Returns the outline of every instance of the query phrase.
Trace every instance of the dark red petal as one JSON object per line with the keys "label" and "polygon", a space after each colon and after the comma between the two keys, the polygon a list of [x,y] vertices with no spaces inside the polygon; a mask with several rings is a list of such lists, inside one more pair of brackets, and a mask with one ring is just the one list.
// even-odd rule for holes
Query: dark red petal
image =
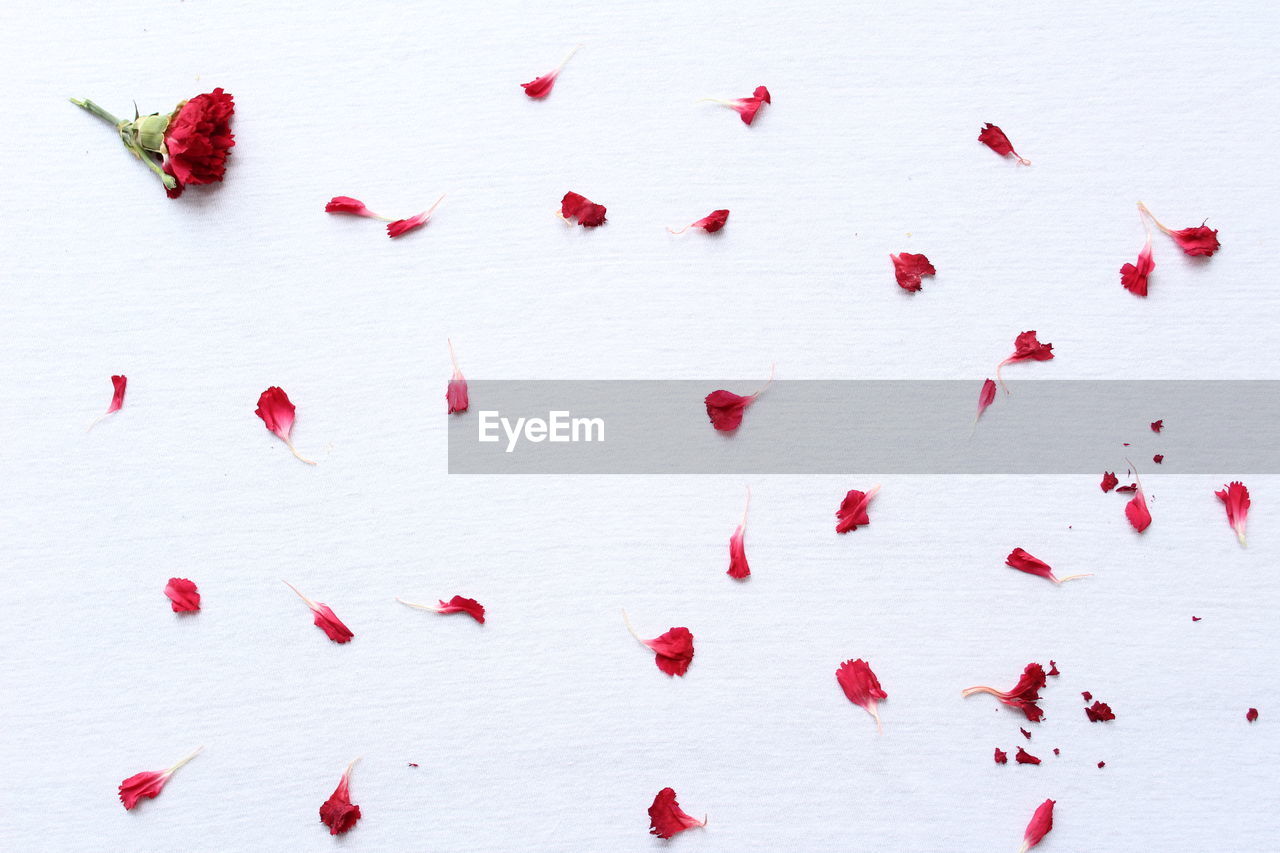
{"label": "dark red petal", "polygon": [[901,288],[910,292],[919,292],[922,288],[922,276],[936,276],[936,270],[925,255],[919,254],[902,253],[898,255],[890,255],[895,271],[895,276],[897,283]]}
{"label": "dark red petal", "polygon": [[1007,753],[998,748],[995,748],[994,753],[994,761],[998,764],[1007,764],[1008,758]]}
{"label": "dark red petal", "polygon": [[1100,486],[1103,492],[1109,492],[1116,487],[1118,483],[1118,479],[1114,472],[1104,472],[1104,473]]}
{"label": "dark red petal", "polygon": [[705,826],[705,821],[700,821],[684,812],[678,804],[674,790],[668,787],[661,790],[656,796],[648,811],[651,825],[650,833],[660,838],[667,839],[694,827]]}
{"label": "dark red petal", "polygon": [[170,599],[173,612],[194,612],[201,610],[201,597],[195,583],[187,579],[177,578],[170,578],[164,590],[165,595]]}
{"label": "dark red petal", "polygon": [[1038,765],[1041,763],[1041,759],[1025,751],[1020,745],[1015,756],[1015,761],[1020,764],[1029,764]]}

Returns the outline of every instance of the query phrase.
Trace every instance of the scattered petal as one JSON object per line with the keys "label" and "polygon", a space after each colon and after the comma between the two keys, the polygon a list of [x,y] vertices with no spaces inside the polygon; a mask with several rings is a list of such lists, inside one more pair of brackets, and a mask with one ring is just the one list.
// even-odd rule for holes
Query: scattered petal
{"label": "scattered petal", "polygon": [[987,122],[979,132],[978,140],[1002,157],[1014,156],[1019,164],[1027,166],[1031,165],[1030,161],[1017,154],[1004,132],[997,126]]}
{"label": "scattered petal", "polygon": [[995,383],[992,379],[988,378],[984,382],[980,390],[977,407],[971,434],[975,431],[978,421],[984,412],[995,400],[997,387]]}
{"label": "scattered petal", "polygon": [[1138,488],[1138,484],[1134,483],[1124,486],[1119,486],[1114,490],[1118,493],[1135,493]]}
{"label": "scattered petal", "polygon": [[898,285],[903,289],[910,292],[919,292],[922,288],[922,276],[936,276],[936,270],[925,255],[921,254],[902,253],[898,255],[890,255],[895,271],[895,277]]}
{"label": "scattered petal", "polygon": [[1057,584],[1076,579],[1091,576],[1092,573],[1075,574],[1059,578],[1054,575],[1050,566],[1041,560],[1031,555],[1019,546],[1007,556],[1006,565],[1026,573],[1046,578]]}
{"label": "scattered petal", "polygon": [[267,429],[284,441],[295,457],[307,464],[312,465],[316,463],[301,456],[292,443],[291,432],[294,423],[296,410],[285,391],[278,387],[272,386],[265,390],[260,396],[255,413],[262,419]]}
{"label": "scattered petal", "polygon": [[752,124],[761,106],[766,103],[771,103],[771,95],[765,86],[757,86],[751,97],[732,100],[724,100],[709,98],[704,98],[700,100],[713,102],[734,110],[738,112],[743,122],[748,125]]}
{"label": "scattered petal", "polygon": [[387,219],[372,211],[361,201],[352,197],[338,196],[331,199],[325,206],[325,212],[330,213],[349,214],[369,218],[384,220]]}
{"label": "scattered petal", "polygon": [[172,612],[194,612],[201,610],[201,597],[195,583],[187,579],[177,578],[170,578],[164,590],[164,594],[170,599]]}
{"label": "scattered petal", "polygon": [[1148,208],[1140,201],[1138,205],[1141,212],[1146,214],[1161,231],[1172,238],[1187,255],[1210,257],[1220,248],[1220,243],[1217,237],[1217,231],[1202,225],[1179,230],[1171,230],[1157,220]]}
{"label": "scattered petal", "polygon": [[578,44],[568,55],[557,68],[527,83],[521,84],[527,96],[533,99],[544,99],[550,94],[560,73],[582,46]]}
{"label": "scattered petal", "polygon": [[119,797],[126,810],[133,810],[142,798],[154,798],[160,794],[175,771],[183,766],[199,754],[204,747],[200,747],[165,771],[138,773],[122,781],[119,787]]}
{"label": "scattered petal", "polygon": [[1246,720],[1250,723],[1254,722],[1259,718],[1259,713],[1257,709],[1252,707],[1247,710],[1246,716]]}
{"label": "scattered petal", "polygon": [[113,387],[113,395],[106,414],[110,414],[120,410],[123,405],[126,389],[127,381],[127,377],[123,375],[112,375],[111,380]]}
{"label": "scattered petal", "polygon": [[839,535],[869,524],[869,518],[867,510],[870,502],[880,489],[880,485],[876,484],[868,491],[850,490],[846,495],[836,513],[837,523],[835,530]]}
{"label": "scattered petal", "polygon": [[332,795],[320,806],[319,813],[321,822],[328,827],[332,836],[344,834],[352,829],[361,816],[361,811],[359,806],[351,802],[349,788],[351,773],[359,758],[349,764]]}
{"label": "scattered petal", "polygon": [[1155,454],[1153,457],[1153,462],[1156,464],[1162,464],[1164,458],[1164,454]]}
{"label": "scattered petal", "polygon": [[1164,424],[1162,418],[1151,423],[1150,427],[1152,431],[1158,433],[1162,432]]}
{"label": "scattered petal", "polygon": [[628,630],[636,640],[650,649],[655,653],[655,663],[660,670],[670,676],[685,676],[694,655],[693,635],[686,627],[674,627],[658,637],[651,639],[643,639],[636,633],[624,611],[624,621]]}
{"label": "scattered petal", "polygon": [[1138,255],[1136,264],[1126,263],[1121,267],[1120,272],[1122,287],[1137,296],[1144,297],[1148,296],[1148,282],[1149,276],[1154,269],[1154,263],[1150,239],[1149,238]]}
{"label": "scattered petal", "polygon": [[396,600],[405,605],[416,609],[425,610],[441,614],[466,613],[481,624],[485,624],[485,608],[475,600],[456,595],[448,601],[439,600],[437,606],[416,603],[397,598]]}
{"label": "scattered petal", "polygon": [[[1148,508],[1143,490],[1135,468],[1134,475],[1138,482],[1134,484],[1134,497],[1126,504],[1125,514],[1131,525],[1139,534],[1143,532],[1151,525],[1152,517]],[[1119,492],[1125,489],[1118,489]]]}
{"label": "scattered petal", "polygon": [[1098,701],[1085,709],[1086,715],[1091,722],[1107,721],[1114,720],[1115,716],[1108,704]]}
{"label": "scattered petal", "polygon": [[567,192],[562,200],[560,216],[567,223],[572,224],[572,220],[577,219],[578,224],[587,228],[598,227],[606,222],[606,210],[605,206],[591,202],[581,195],[574,192]]}
{"label": "scattered petal", "polygon": [[1238,481],[1233,481],[1214,493],[1224,505],[1230,526],[1235,530],[1238,540],[1242,546],[1246,546],[1246,521],[1251,502],[1249,492],[1246,486]]}
{"label": "scattered petal", "polygon": [[754,402],[773,381],[773,368],[765,385],[749,396],[741,396],[725,390],[718,390],[708,394],[704,401],[709,419],[715,429],[719,431],[732,431],[737,429],[741,424],[746,408]]}
{"label": "scattered petal", "polygon": [[1046,685],[1046,675],[1041,665],[1033,662],[1026,666],[1017,684],[1010,691],[1000,691],[987,686],[978,686],[967,688],[961,692],[965,698],[978,693],[986,693],[994,696],[1001,702],[1022,711],[1028,720],[1039,723],[1043,718],[1045,713],[1034,703],[1039,700],[1039,690]]}
{"label": "scattered petal", "polygon": [[386,228],[389,238],[397,238],[425,225],[429,222],[432,215],[444,200],[445,195],[441,195],[430,208],[410,218],[392,221],[387,224]]}
{"label": "scattered petal", "polygon": [[882,726],[878,711],[878,701],[886,699],[887,695],[866,661],[860,659],[846,661],[839,666],[836,672],[837,680],[850,702],[863,708],[875,719],[878,732],[882,732]]}
{"label": "scattered petal", "polygon": [[1202,620],[1202,617],[1192,616],[1191,619],[1193,622],[1197,622]]}
{"label": "scattered petal", "polygon": [[1032,738],[1032,734],[1026,729],[1020,727],[1019,730],[1026,739],[1029,740]]}
{"label": "scattered petal", "polygon": [[1081,695],[1086,703],[1092,700],[1092,694],[1088,691],[1082,691]]}
{"label": "scattered petal", "polygon": [[650,833],[662,839],[668,839],[691,828],[706,826],[706,818],[700,821],[684,812],[678,804],[675,791],[668,786],[658,793],[648,811],[651,825]]}
{"label": "scattered petal", "polygon": [[1104,472],[1104,474],[1100,485],[1103,492],[1109,492],[1116,487],[1119,481],[1114,472]]}
{"label": "scattered petal", "polygon": [[287,581],[282,581],[306,603],[313,613],[314,617],[314,624],[325,632],[329,639],[336,643],[341,644],[349,642],[355,635],[338,618],[329,606],[323,603],[313,601],[305,596],[295,587]]}
{"label": "scattered petal", "polygon": [[730,213],[729,209],[719,209],[713,211],[708,215],[678,230],[668,227],[668,231],[674,234],[681,234],[691,229],[701,229],[708,233],[715,233],[722,229],[726,223]]}
{"label": "scattered petal", "polygon": [[1036,810],[1025,831],[1023,844],[1020,853],[1024,853],[1039,844],[1044,837],[1050,832],[1053,826],[1053,812],[1055,801],[1047,798]]}
{"label": "scattered petal", "polygon": [[1027,764],[1038,765],[1041,763],[1041,759],[1025,751],[1020,745],[1015,756],[1015,761],[1020,764]]}
{"label": "scattered petal", "polygon": [[1008,760],[1007,753],[998,748],[995,748],[994,753],[994,762],[1002,765],[1007,764]]}
{"label": "scattered petal", "polygon": [[1036,330],[1021,332],[1015,339],[1014,352],[996,367],[996,377],[1001,387],[1008,391],[1001,378],[1001,370],[1004,365],[1026,361],[1045,361],[1054,359],[1053,347],[1051,343],[1043,344],[1038,341]]}
{"label": "scattered petal", "polygon": [[449,414],[463,413],[469,409],[469,398],[468,385],[465,378],[459,368],[454,350],[450,339],[448,344],[453,370],[452,378],[449,380],[446,393]]}
{"label": "scattered petal", "polygon": [[1050,669],[1047,673],[1048,676],[1053,677],[1058,677],[1061,675],[1060,671],[1056,668],[1056,662],[1050,659]]}
{"label": "scattered petal", "polygon": [[750,576],[750,569],[745,552],[744,539],[751,494],[748,486],[747,491],[746,503],[741,521],[731,536],[729,543],[730,564],[726,574],[737,580],[743,580]]}

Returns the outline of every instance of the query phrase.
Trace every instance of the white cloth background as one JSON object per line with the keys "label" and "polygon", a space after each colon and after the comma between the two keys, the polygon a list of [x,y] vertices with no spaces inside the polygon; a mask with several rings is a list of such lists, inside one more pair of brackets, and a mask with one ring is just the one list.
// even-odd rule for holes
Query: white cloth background
{"label": "white cloth background", "polygon": [[[1142,468],[1156,522],[1138,537],[1094,478],[758,478],[747,540],[754,576],[741,586],[723,575],[745,483],[738,478],[449,478],[445,473],[446,335],[474,378],[760,378],[775,361],[781,378],[972,378],[976,388],[1024,328],[1055,344],[1056,361],[1011,369],[1019,378],[1277,378],[1275,8],[1254,3],[1079,2],[1047,12],[1025,3],[266,4],[132,1],[8,5],[0,53],[5,107],[0,423],[6,580],[0,600],[4,667],[0,848],[48,851],[559,851],[656,850],[644,810],[663,785],[710,825],[670,843],[683,851],[1013,851],[1036,804],[1059,800],[1047,851],[1260,850],[1273,846],[1275,603],[1280,478],[1252,476],[1251,547],[1238,547],[1211,490],[1241,472],[1180,478],[1176,459]],[[225,185],[171,201],[102,124],[65,101],[86,96],[120,112],[161,109],[218,85],[236,95],[236,143]],[[1059,661],[1031,747],[1042,767],[994,766],[991,750],[1021,745],[1018,716],[958,691],[971,683],[1010,685],[1028,660]],[[1222,253],[1197,264],[1158,236],[1150,299],[1121,291],[1116,270],[1142,247],[1138,198],[1176,228],[1208,221],[1221,231]],[[369,221],[325,216],[324,201],[348,193],[397,216],[421,211],[444,190],[451,195],[427,229],[392,243]],[[667,679],[622,628],[622,606],[646,635],[687,624],[698,654],[686,679]],[[841,695],[832,673],[849,657],[869,659],[887,691],[884,735]],[[259,392],[279,383],[300,407],[295,441],[321,464],[300,465],[252,414]],[[126,814],[114,790],[132,772],[163,768],[200,743],[207,746],[158,799]],[[353,794],[366,816],[349,836],[331,842],[315,811],[357,755]],[[1099,455],[1099,472],[1161,449],[1146,423],[1178,413],[1136,411]],[[832,515],[844,491],[884,480],[870,527],[836,537]],[[392,597],[432,598],[472,595],[490,608],[486,626],[404,609]],[[551,211],[570,188],[609,206],[609,225],[591,232],[558,224]],[[1014,545],[1091,579],[1059,588],[1002,567]],[[347,647],[328,642],[281,578],[332,606],[357,635]],[[894,286],[889,252],[926,252],[940,272],[913,298]],[[697,97],[742,97],[764,83],[775,96],[753,127]],[[160,592],[171,574],[198,581],[205,611],[178,619]],[[975,142],[983,121],[1000,124],[1034,167],[1015,167]],[[518,88],[584,43],[547,102],[530,102]],[[721,206],[734,212],[720,238],[664,233]],[[86,435],[120,371],[131,380],[125,410]],[[1112,704],[1120,719],[1091,726],[1080,710],[1082,689]]]}

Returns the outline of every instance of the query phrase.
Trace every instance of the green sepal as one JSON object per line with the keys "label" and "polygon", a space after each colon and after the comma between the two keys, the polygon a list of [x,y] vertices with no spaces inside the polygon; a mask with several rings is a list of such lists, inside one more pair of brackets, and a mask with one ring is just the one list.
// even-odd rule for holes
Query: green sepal
{"label": "green sepal", "polygon": [[151,114],[137,119],[133,122],[135,136],[138,146],[144,150],[160,153],[165,151],[165,133],[170,121],[170,115]]}

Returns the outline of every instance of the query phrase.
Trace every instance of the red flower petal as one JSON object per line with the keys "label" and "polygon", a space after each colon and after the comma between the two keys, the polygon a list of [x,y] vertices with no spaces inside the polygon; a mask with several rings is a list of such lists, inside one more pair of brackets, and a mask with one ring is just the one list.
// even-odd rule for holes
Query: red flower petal
{"label": "red flower petal", "polygon": [[1164,454],[1155,454],[1153,457],[1153,462],[1156,464],[1162,464],[1164,458]]}
{"label": "red flower petal", "polygon": [[106,413],[110,414],[120,410],[123,405],[126,389],[127,381],[127,377],[123,375],[112,375],[111,379],[113,386],[113,395]]}
{"label": "red flower petal", "polygon": [[730,564],[726,574],[737,580],[743,580],[750,576],[750,570],[745,551],[744,538],[750,501],[750,489],[748,486],[746,503],[741,521],[731,536],[729,543]]}
{"label": "red flower petal", "polygon": [[646,640],[642,638],[636,633],[624,611],[624,621],[628,630],[636,640],[650,649],[655,653],[655,663],[660,670],[669,676],[685,676],[694,655],[693,635],[686,627],[674,627],[658,637]]}
{"label": "red flower petal", "polygon": [[713,211],[708,215],[678,230],[667,228],[672,234],[681,234],[692,228],[701,229],[708,233],[715,233],[722,229],[726,223],[730,213],[729,209],[719,209]]}
{"label": "red flower petal", "polygon": [[170,197],[177,197],[185,186],[222,182],[225,172],[225,162],[230,149],[236,143],[228,125],[234,112],[234,98],[219,87],[209,93],[198,95],[179,105],[170,119],[164,135],[165,156],[162,168],[177,181],[177,187],[169,191]]}
{"label": "red flower petal", "polygon": [[1101,769],[1105,767],[1105,761],[1099,761],[1096,766],[1100,769]]}
{"label": "red flower petal", "polygon": [[836,513],[837,523],[835,530],[839,534],[844,534],[860,526],[869,525],[869,518],[867,510],[870,502],[880,489],[880,485],[875,485],[867,492],[856,490],[850,490],[846,495]]}
{"label": "red flower petal", "polygon": [[878,711],[878,701],[886,699],[887,695],[866,661],[860,659],[846,661],[839,666],[836,672],[837,680],[850,702],[863,708],[875,719],[878,732],[882,732],[882,726]]}
{"label": "red flower petal", "polygon": [[1161,419],[1155,421],[1150,424],[1150,427],[1153,432],[1160,433],[1163,429],[1163,420]]}
{"label": "red flower petal", "polygon": [[976,428],[978,421],[984,412],[995,400],[997,387],[994,381],[988,378],[984,382],[980,390],[972,433]]}
{"label": "red flower petal", "polygon": [[1006,565],[1026,573],[1046,578],[1058,584],[1071,580],[1091,576],[1092,573],[1077,574],[1059,578],[1054,575],[1050,566],[1041,560],[1031,555],[1022,548],[1017,547],[1007,556]]}
{"label": "red flower petal", "polygon": [[576,219],[578,224],[588,228],[600,226],[606,222],[606,207],[591,202],[583,196],[574,192],[567,192],[562,200],[560,216],[567,223],[572,224],[572,220]]}
{"label": "red flower petal", "polygon": [[448,383],[446,394],[449,414],[466,412],[469,407],[469,399],[468,386],[465,378],[459,368],[451,341],[447,340],[453,369],[452,377]]}
{"label": "red flower petal", "polygon": [[910,292],[919,292],[922,288],[922,276],[936,276],[936,270],[925,255],[921,254],[902,253],[898,255],[889,255],[894,267],[897,284],[903,289]]}
{"label": "red flower petal", "polygon": [[1121,267],[1120,272],[1122,287],[1137,296],[1144,297],[1148,296],[1148,278],[1154,268],[1154,263],[1150,238],[1139,253],[1136,264],[1126,263]]}
{"label": "red flower petal", "polygon": [[352,829],[361,816],[361,811],[359,806],[351,802],[349,791],[350,777],[353,769],[359,758],[351,762],[343,774],[337,787],[332,794],[320,807],[319,814],[321,822],[328,827],[332,836],[341,835]]}
{"label": "red flower petal", "polygon": [[192,612],[199,611],[201,599],[196,584],[187,579],[177,578],[170,578],[164,590],[164,594],[170,599],[172,612]]}
{"label": "red flower petal", "polygon": [[1202,617],[1192,616],[1191,618],[1193,622],[1197,622],[1202,620]]}
{"label": "red flower petal", "polygon": [[343,644],[350,641],[354,635],[338,618],[329,606],[322,603],[313,601],[301,593],[298,589],[288,582],[284,581],[307,605],[314,614],[314,624],[325,632],[329,639],[336,643]]}
{"label": "red flower petal", "polygon": [[533,99],[544,99],[550,94],[560,73],[582,46],[578,45],[571,51],[557,68],[527,83],[521,84],[527,96]]}
{"label": "red flower petal", "polygon": [[1081,695],[1086,703],[1092,700],[1092,694],[1088,691],[1082,691]]}
{"label": "red flower petal", "polygon": [[1246,720],[1251,723],[1257,720],[1259,716],[1258,709],[1250,707],[1246,714]]}
{"label": "red flower petal", "polygon": [[348,214],[377,219],[386,219],[372,211],[361,201],[352,197],[338,196],[331,199],[325,206],[325,212]]}
{"label": "red flower petal", "polygon": [[994,754],[994,759],[995,763],[1003,765],[1008,763],[1007,753],[995,747]]}
{"label": "red flower petal", "polygon": [[1099,701],[1094,702],[1092,706],[1085,708],[1086,715],[1091,722],[1107,721],[1114,720],[1115,716],[1108,704]]}
{"label": "red flower petal", "polygon": [[133,810],[142,798],[154,798],[160,794],[175,771],[190,761],[204,749],[200,747],[165,771],[138,773],[122,781],[119,787],[119,797],[126,810]]}
{"label": "red flower petal", "polygon": [[1002,157],[1014,156],[1019,164],[1027,166],[1031,165],[1030,161],[1017,154],[1004,132],[997,126],[987,122],[979,132],[978,141],[986,145]]}
{"label": "red flower petal", "polygon": [[296,409],[285,392],[280,387],[272,386],[265,390],[260,396],[255,413],[262,419],[267,429],[284,441],[295,457],[309,465],[316,465],[314,461],[302,457],[292,443],[291,432],[294,422]]}
{"label": "red flower petal", "polygon": [[1056,665],[1056,661],[1050,660],[1050,669],[1047,673],[1048,676],[1053,677],[1059,677],[1061,674]]}
{"label": "red flower petal", "polygon": [[1246,525],[1248,512],[1251,505],[1250,495],[1246,486],[1238,481],[1234,481],[1224,485],[1223,489],[1214,493],[1224,505],[1229,523],[1236,533],[1238,540],[1242,546],[1246,546]]}
{"label": "red flower petal", "polygon": [[1041,665],[1033,662],[1027,665],[1014,688],[1008,691],[1000,691],[987,686],[978,686],[967,688],[961,692],[965,698],[978,693],[986,693],[994,696],[1001,702],[1022,711],[1029,721],[1038,722],[1043,719],[1044,713],[1035,703],[1039,698],[1039,691],[1046,685],[1046,675]]}
{"label": "red flower petal", "polygon": [[711,98],[704,98],[700,101],[713,102],[734,110],[738,112],[744,124],[751,125],[762,105],[766,103],[771,103],[771,95],[765,86],[757,86],[751,97],[732,100],[723,100]]}
{"label": "red flower petal", "polygon": [[732,431],[737,429],[741,424],[746,408],[754,402],[773,381],[773,368],[764,386],[749,396],[741,396],[725,390],[718,390],[708,394],[704,401],[709,419],[715,429],[719,431]]}
{"label": "red flower petal", "polygon": [[668,786],[658,793],[648,811],[651,825],[650,833],[662,839],[668,839],[691,828],[706,826],[706,818],[700,821],[684,812],[678,804],[674,790]]}
{"label": "red flower petal", "polygon": [[1060,755],[1060,750],[1059,748],[1055,748],[1054,747],[1053,752],[1056,756]]}
{"label": "red flower petal", "polygon": [[441,195],[429,209],[409,218],[389,222],[386,227],[388,237],[394,239],[402,236],[425,225],[429,222],[432,215],[444,200],[445,195]]}
{"label": "red flower petal", "polygon": [[1021,332],[1015,339],[1014,352],[996,367],[996,378],[1000,385],[1008,392],[1001,377],[1001,370],[1004,365],[1025,361],[1045,361],[1053,359],[1052,344],[1043,344],[1038,341],[1036,330]]}
{"label": "red flower petal", "polygon": [[1044,837],[1050,832],[1053,826],[1053,812],[1055,801],[1047,798],[1035,811],[1024,833],[1024,841],[1020,853],[1024,853],[1039,844]]}
{"label": "red flower petal", "polygon": [[1027,764],[1038,765],[1041,763],[1041,759],[1025,751],[1024,747],[1018,746],[1015,761],[1020,764]]}
{"label": "red flower petal", "polygon": [[485,608],[475,600],[456,595],[447,602],[442,600],[438,601],[438,606],[425,605],[411,602],[398,598],[396,600],[405,605],[417,609],[426,610],[441,614],[465,613],[469,615],[479,623],[484,625],[485,619]]}
{"label": "red flower petal", "polygon": [[1118,493],[1133,493],[1137,491],[1138,487],[1136,483],[1123,486],[1119,486],[1114,490]]}
{"label": "red flower petal", "polygon": [[1116,487],[1119,481],[1114,472],[1104,472],[1104,473],[1100,486],[1103,492],[1109,492]]}
{"label": "red flower petal", "polygon": [[1020,727],[1019,730],[1026,739],[1029,740],[1032,738],[1032,734],[1025,729]]}
{"label": "red flower petal", "polygon": [[[1133,486],[1134,497],[1126,504],[1125,514],[1131,525],[1137,532],[1142,533],[1149,527],[1152,521],[1152,517],[1148,509],[1144,493],[1141,486],[1140,480],[1137,476],[1136,468],[1130,462],[1130,467],[1134,469],[1134,475],[1138,482]],[[1116,491],[1128,491],[1124,487]]]}
{"label": "red flower petal", "polygon": [[1172,238],[1185,253],[1192,256],[1211,256],[1221,247],[1217,237],[1217,231],[1202,225],[1179,230],[1171,230],[1161,223],[1141,201],[1137,204],[1141,212],[1146,214],[1161,231]]}

